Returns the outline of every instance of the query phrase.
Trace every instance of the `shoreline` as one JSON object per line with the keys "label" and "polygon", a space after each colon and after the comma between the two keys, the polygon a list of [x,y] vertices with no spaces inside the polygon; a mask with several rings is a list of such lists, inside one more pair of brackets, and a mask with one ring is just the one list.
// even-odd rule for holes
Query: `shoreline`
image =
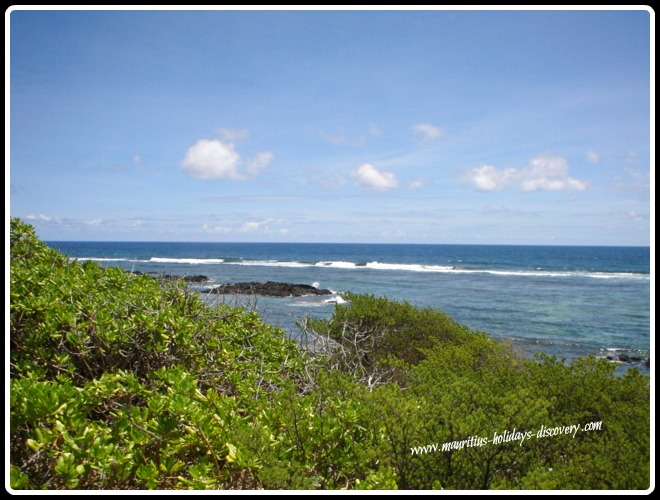
{"label": "shoreline", "polygon": [[[226,283],[264,281],[313,284],[318,282],[322,288],[372,294],[444,311],[471,329],[487,331],[494,339],[509,339],[531,356],[538,351],[569,360],[590,355],[601,357],[623,355],[645,358],[651,358],[648,256],[646,250],[597,247],[592,255],[590,248],[564,249],[559,255],[554,247],[469,246],[433,245],[409,248],[393,245],[318,245],[292,244],[272,246],[267,244],[188,244],[116,243],[96,242],[92,243],[68,243],[61,249],[70,256],[98,260],[100,264],[160,274],[208,276],[208,283],[190,283],[195,288]],[[332,310],[312,297],[277,300],[262,295],[258,308],[270,322],[296,334],[291,315],[328,316]],[[419,271],[426,266],[470,268],[470,272]],[[347,265],[358,262],[400,263],[371,267]],[[649,369],[640,363],[610,361],[622,366],[638,366],[647,374]],[[314,262],[335,263],[316,267]],[[558,275],[551,270],[566,269]],[[575,276],[571,270],[584,270]]]}

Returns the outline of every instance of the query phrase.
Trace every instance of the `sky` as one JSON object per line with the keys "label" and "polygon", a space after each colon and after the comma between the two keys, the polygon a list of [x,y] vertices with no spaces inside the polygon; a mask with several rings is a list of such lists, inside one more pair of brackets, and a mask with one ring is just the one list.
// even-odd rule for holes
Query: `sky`
{"label": "sky", "polygon": [[32,224],[43,240],[136,241],[321,242],[576,245],[650,245],[652,221],[654,91],[653,12],[639,6],[630,10],[91,10],[29,10],[20,7],[6,12],[6,141],[6,194],[10,214]]}

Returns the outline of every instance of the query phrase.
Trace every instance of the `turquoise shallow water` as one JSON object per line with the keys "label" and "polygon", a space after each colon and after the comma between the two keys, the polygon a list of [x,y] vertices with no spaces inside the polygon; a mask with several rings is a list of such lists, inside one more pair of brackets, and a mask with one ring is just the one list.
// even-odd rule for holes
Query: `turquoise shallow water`
{"label": "turquoise shallow water", "polygon": [[[623,353],[644,358],[650,357],[650,316],[651,300],[650,249],[646,247],[568,247],[544,246],[429,245],[214,243],[48,242],[51,246],[74,258],[96,260],[102,264],[140,271],[183,275],[204,274],[212,280],[209,285],[242,281],[277,281],[312,284],[338,292],[352,291],[405,300],[415,305],[439,308],[472,329],[484,331],[494,337],[511,339],[515,346],[527,353],[544,352],[569,359],[584,355],[613,356]],[[334,307],[325,297],[277,298],[260,297],[255,304],[266,320],[283,328],[292,336],[296,336],[295,320],[305,315],[329,317]],[[644,363],[633,364],[648,373]]]}

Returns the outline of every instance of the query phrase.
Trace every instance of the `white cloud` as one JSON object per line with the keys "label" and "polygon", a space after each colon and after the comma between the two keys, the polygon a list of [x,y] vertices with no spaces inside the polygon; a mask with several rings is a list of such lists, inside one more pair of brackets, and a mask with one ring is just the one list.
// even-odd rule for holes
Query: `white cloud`
{"label": "white cloud", "polygon": [[322,130],[318,132],[328,143],[339,146],[363,147],[372,139],[381,135],[381,131],[379,127],[373,124],[369,124],[367,132],[359,135],[348,135],[344,133],[328,133]]}
{"label": "white cloud", "polygon": [[491,165],[484,165],[475,168],[466,176],[468,180],[472,181],[479,190],[486,191],[491,191],[498,190],[508,185],[512,177],[516,175],[516,169],[511,168],[504,170],[500,170]]}
{"label": "white cloud", "polygon": [[522,191],[532,191],[547,190],[551,191],[572,189],[583,191],[587,189],[588,185],[586,182],[570,177],[569,174],[568,164],[564,158],[556,156],[544,155],[531,160],[530,166],[521,171],[523,179],[521,185]]}
{"label": "white cloud", "polygon": [[646,212],[641,213],[636,210],[633,209],[629,210],[612,211],[607,214],[609,221],[616,219],[620,222],[627,223],[647,222],[649,218],[649,214]]}
{"label": "white cloud", "polygon": [[182,169],[186,174],[199,179],[205,180],[226,178],[232,180],[241,180],[244,178],[237,172],[237,167],[240,157],[231,143],[224,143],[219,140],[200,139],[193,146],[189,148],[182,162]]}
{"label": "white cloud", "polygon": [[230,227],[224,226],[209,226],[211,225],[205,223],[202,227],[203,231],[213,234],[226,234],[231,232],[232,231]]}
{"label": "white cloud", "polygon": [[594,164],[598,163],[601,157],[601,155],[597,152],[593,150],[589,150],[588,152],[587,150],[587,159],[590,163]]}
{"label": "white cloud", "polygon": [[261,152],[248,164],[247,169],[249,175],[254,176],[258,175],[273,159],[273,154],[270,152]]}
{"label": "white cloud", "polygon": [[245,222],[241,228],[241,232],[253,232],[259,229],[259,228],[262,223],[254,221],[254,222]]}
{"label": "white cloud", "polygon": [[406,232],[400,229],[394,232],[390,231],[382,231],[381,233],[381,237],[384,238],[393,238],[400,239],[406,237]]}
{"label": "white cloud", "polygon": [[409,182],[408,187],[413,190],[421,189],[423,187],[427,184],[427,180],[419,178],[413,181]]}
{"label": "white cloud", "polygon": [[423,140],[429,140],[441,138],[445,135],[445,131],[438,127],[431,124],[425,123],[414,124],[412,128],[414,132],[422,136]]}
{"label": "white cloud", "polygon": [[260,152],[252,159],[248,161],[242,160],[240,154],[235,150],[234,141],[248,136],[247,131],[237,131],[229,129],[220,129],[219,133],[224,137],[224,141],[219,139],[200,139],[192,146],[188,150],[181,164],[182,171],[192,177],[203,180],[226,179],[237,181],[247,180],[259,174],[273,159],[273,154],[269,152]]}
{"label": "white cloud", "polygon": [[45,215],[46,214],[41,214],[33,215],[35,214],[30,214],[25,216],[26,221],[27,220],[43,222],[50,222],[61,223],[60,217]]}
{"label": "white cloud", "polygon": [[240,231],[245,233],[249,233],[257,231],[262,228],[261,227],[266,225],[273,221],[272,217],[261,221],[252,221],[244,223],[241,228]]}
{"label": "white cloud", "polygon": [[562,157],[549,155],[542,155],[531,160],[527,167],[520,169],[513,168],[499,169],[491,165],[484,165],[474,168],[464,178],[472,183],[481,191],[493,191],[511,187],[516,187],[523,192],[542,191],[577,190],[582,191],[587,189],[588,184],[584,181],[570,177],[567,161]]}
{"label": "white cloud", "polygon": [[387,172],[381,172],[372,165],[367,162],[351,173],[351,175],[356,181],[359,186],[364,188],[382,190],[399,187],[399,183],[394,174]]}

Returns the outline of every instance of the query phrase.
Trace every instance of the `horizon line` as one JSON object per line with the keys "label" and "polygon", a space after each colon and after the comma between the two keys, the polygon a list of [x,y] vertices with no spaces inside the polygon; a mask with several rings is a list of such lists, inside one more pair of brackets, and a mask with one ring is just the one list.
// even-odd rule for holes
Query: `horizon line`
{"label": "horizon line", "polygon": [[270,245],[374,245],[427,246],[506,246],[529,247],[566,247],[619,248],[645,248],[649,249],[654,245],[632,245],[610,244],[575,244],[539,243],[444,243],[412,242],[318,242],[293,241],[289,242],[285,241],[194,241],[172,240],[66,240],[41,239],[45,243],[128,243],[147,244],[151,243],[158,244],[247,244]]}

